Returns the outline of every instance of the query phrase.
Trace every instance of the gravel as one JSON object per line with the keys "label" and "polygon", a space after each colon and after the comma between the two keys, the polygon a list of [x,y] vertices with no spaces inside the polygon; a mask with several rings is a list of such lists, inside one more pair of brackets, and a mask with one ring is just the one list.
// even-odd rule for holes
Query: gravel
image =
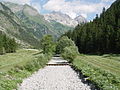
{"label": "gravel", "polygon": [[[18,90],[92,90],[89,88],[91,87],[87,85],[83,83],[82,83],[77,74],[70,66],[66,65],[67,66],[46,66],[45,68],[41,69],[37,72],[32,75],[31,76],[31,77],[24,79],[22,84],[18,87]],[[62,61],[65,62],[65,60],[62,60],[62,59],[58,57],[54,57],[49,63],[62,62]]]}

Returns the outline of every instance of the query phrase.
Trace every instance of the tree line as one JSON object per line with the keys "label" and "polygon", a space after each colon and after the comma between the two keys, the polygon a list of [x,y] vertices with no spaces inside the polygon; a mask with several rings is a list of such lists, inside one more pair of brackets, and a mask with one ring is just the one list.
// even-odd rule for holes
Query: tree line
{"label": "tree line", "polygon": [[106,9],[104,7],[102,12],[99,17],[97,13],[95,20],[94,18],[94,20],[87,23],[76,26],[75,30],[74,31],[70,31],[64,34],[66,36],[67,36],[73,40],[74,40],[74,41],[78,47],[79,48],[79,52],[82,53],[96,54],[113,53],[120,53],[120,0],[116,0],[118,1],[114,2],[108,10],[104,10]]}
{"label": "tree line", "polygon": [[7,53],[11,53],[16,52],[17,44],[15,40],[16,39],[12,39],[8,37],[4,34],[0,33],[0,55]]}
{"label": "tree line", "polygon": [[59,39],[57,42],[54,41],[51,35],[47,35],[43,36],[43,37],[40,41],[41,45],[40,43],[40,46],[43,51],[43,54],[51,55],[51,56],[55,54],[60,54],[62,57],[70,62],[72,62],[73,59],[79,54],[78,49],[75,44],[72,40],[65,36],[64,36],[60,38]]}

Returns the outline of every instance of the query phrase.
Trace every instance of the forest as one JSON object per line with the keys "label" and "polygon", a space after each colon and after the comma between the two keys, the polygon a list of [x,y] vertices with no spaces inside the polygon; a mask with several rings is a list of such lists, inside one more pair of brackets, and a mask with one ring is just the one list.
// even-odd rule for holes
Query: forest
{"label": "forest", "polygon": [[17,43],[16,43],[15,39],[12,39],[7,36],[1,32],[0,35],[0,55],[7,53],[11,53],[16,52],[17,47]]}
{"label": "forest", "polygon": [[97,54],[114,53],[120,53],[120,0],[117,0],[116,2],[112,4],[110,8],[106,10],[104,7],[103,10],[101,14],[99,15],[97,14],[95,19],[92,21],[91,21],[88,23],[78,25],[74,30],[75,31],[69,31],[63,35],[70,37],[68,38],[70,38],[75,42],[79,49],[80,54],[81,53],[90,54]]}

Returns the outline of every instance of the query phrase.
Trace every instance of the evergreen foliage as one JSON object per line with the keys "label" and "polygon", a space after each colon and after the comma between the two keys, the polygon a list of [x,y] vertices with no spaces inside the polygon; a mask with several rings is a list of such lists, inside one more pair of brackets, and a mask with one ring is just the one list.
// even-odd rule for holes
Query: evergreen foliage
{"label": "evergreen foliage", "polygon": [[74,40],[79,49],[79,52],[82,53],[89,53],[96,54],[113,53],[120,53],[120,0],[116,0],[108,10],[105,10],[105,8],[103,8],[103,11],[99,18],[97,14],[96,17],[92,22],[87,23],[83,25],[78,25],[75,29],[74,31],[70,31],[65,34],[67,36],[73,40]]}
{"label": "evergreen foliage", "polygon": [[11,53],[16,52],[17,44],[15,41],[15,39],[11,39],[6,36],[7,35],[0,34],[0,55],[7,53]]}
{"label": "evergreen foliage", "polygon": [[53,54],[55,50],[55,45],[53,41],[53,39],[51,35],[46,35],[41,39],[40,44],[41,42],[41,49],[42,49],[44,54]]}

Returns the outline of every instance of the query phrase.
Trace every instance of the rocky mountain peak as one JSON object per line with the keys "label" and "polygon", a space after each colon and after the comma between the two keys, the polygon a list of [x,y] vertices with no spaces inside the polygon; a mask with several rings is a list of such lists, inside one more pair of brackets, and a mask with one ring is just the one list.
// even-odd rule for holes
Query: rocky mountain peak
{"label": "rocky mountain peak", "polygon": [[24,12],[28,13],[29,15],[34,16],[39,15],[38,11],[32,7],[27,4],[26,3],[23,7]]}
{"label": "rocky mountain peak", "polygon": [[72,19],[69,15],[61,13],[62,12],[51,12],[53,13],[45,14],[44,16],[45,20],[50,21],[48,22],[53,21],[55,21],[60,23],[64,25],[71,26],[69,27],[74,27],[78,24],[81,23],[85,23],[88,21],[83,17],[81,15],[77,17],[74,19]]}
{"label": "rocky mountain peak", "polygon": [[67,15],[59,12],[54,12],[44,15],[45,20],[49,21],[49,22],[54,20],[55,21],[60,23],[64,25],[71,26],[75,26],[77,23],[77,21],[75,21]]}
{"label": "rocky mountain peak", "polygon": [[77,16],[74,20],[76,20],[79,24],[82,23],[86,23],[88,21],[82,16],[81,15]]}
{"label": "rocky mountain peak", "polygon": [[23,9],[23,5],[17,4],[10,2],[3,2],[3,4],[10,8],[14,13],[15,13]]}

